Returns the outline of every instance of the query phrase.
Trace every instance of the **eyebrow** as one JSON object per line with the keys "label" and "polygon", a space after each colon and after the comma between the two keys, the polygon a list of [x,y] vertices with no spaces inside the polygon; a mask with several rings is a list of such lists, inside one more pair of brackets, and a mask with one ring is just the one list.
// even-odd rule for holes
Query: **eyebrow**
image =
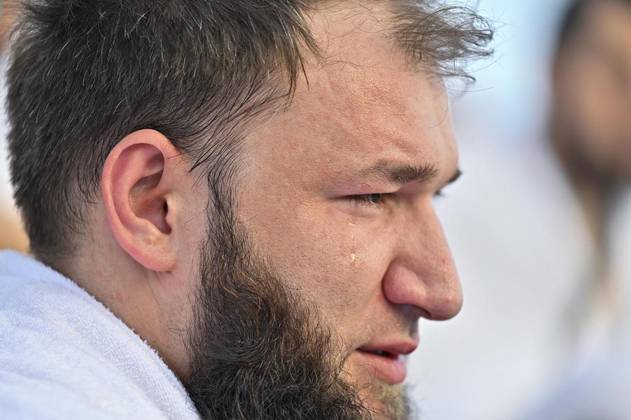
{"label": "eyebrow", "polygon": [[[434,179],[439,173],[438,169],[434,166],[430,164],[417,166],[406,164],[399,164],[386,161],[379,161],[374,165],[361,171],[361,175],[365,177],[370,177],[401,185],[413,182],[427,183]],[[450,184],[456,181],[463,173],[458,169],[447,183]]]}
{"label": "eyebrow", "polygon": [[458,169],[456,169],[456,170],[452,176],[448,181],[446,185],[448,185],[452,184],[462,177],[463,173],[462,170]]}

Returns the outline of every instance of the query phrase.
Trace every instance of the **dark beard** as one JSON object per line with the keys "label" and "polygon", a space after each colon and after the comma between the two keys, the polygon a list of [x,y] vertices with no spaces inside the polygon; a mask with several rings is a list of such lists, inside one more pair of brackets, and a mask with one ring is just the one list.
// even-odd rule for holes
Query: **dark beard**
{"label": "dark beard", "polygon": [[343,360],[335,356],[334,344],[330,334],[317,322],[317,314],[305,304],[296,293],[289,291],[264,263],[254,257],[245,234],[240,230],[229,206],[223,206],[212,214],[207,242],[202,249],[200,261],[201,286],[195,304],[194,323],[189,339],[189,349],[192,359],[190,375],[185,386],[201,417],[205,419],[360,419],[372,417],[362,405],[354,388],[340,378]]}

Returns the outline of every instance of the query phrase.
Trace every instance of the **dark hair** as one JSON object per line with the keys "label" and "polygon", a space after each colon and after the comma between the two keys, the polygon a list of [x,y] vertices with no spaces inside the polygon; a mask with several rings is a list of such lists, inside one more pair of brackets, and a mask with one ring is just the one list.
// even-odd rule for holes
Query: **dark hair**
{"label": "dark hair", "polygon": [[561,46],[566,45],[570,39],[574,36],[577,29],[580,25],[586,6],[590,0],[578,0],[570,2],[563,16],[559,28],[558,45]]}
{"label": "dark hair", "polygon": [[[289,102],[302,67],[302,55],[308,51],[317,55],[318,50],[304,16],[319,0],[33,0],[25,4],[12,42],[8,78],[9,151],[16,203],[21,210],[34,253],[43,259],[71,255],[77,235],[85,233],[84,216],[86,204],[94,201],[103,164],[111,149],[127,134],[144,127],[158,130],[171,140],[175,147],[191,157],[194,168],[203,165],[213,189],[228,184],[236,169],[239,141],[254,117]],[[438,7],[430,0],[387,0],[394,6],[393,38],[413,58],[431,66],[440,76],[467,76],[459,65],[462,58],[489,55],[486,46],[493,36],[489,24],[470,9]]]}

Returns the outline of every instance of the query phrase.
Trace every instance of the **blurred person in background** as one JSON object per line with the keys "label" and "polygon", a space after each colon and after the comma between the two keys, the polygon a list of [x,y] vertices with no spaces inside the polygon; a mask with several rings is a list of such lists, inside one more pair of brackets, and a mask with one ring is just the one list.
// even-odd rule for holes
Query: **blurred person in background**
{"label": "blurred person in background", "polygon": [[23,230],[19,216],[14,206],[11,191],[6,150],[6,137],[8,130],[4,106],[5,98],[5,84],[4,80],[5,58],[4,54],[6,49],[11,28],[16,15],[16,0],[0,0],[0,249],[9,248],[24,251],[27,249],[28,240]]}
{"label": "blurred person in background", "polygon": [[623,420],[631,418],[627,400],[631,393],[631,244],[629,185],[631,180],[631,0],[580,0],[571,2],[562,22],[553,69],[552,146],[572,188],[588,229],[593,251],[575,298],[570,303],[564,336],[568,358],[564,361],[565,372],[544,403],[527,418],[542,420]]}
{"label": "blurred person in background", "polygon": [[624,281],[613,260],[615,251],[612,241],[616,231],[615,216],[628,190],[631,172],[631,0],[579,0],[571,4],[562,22],[553,73],[553,91],[554,95],[551,137],[553,148],[575,193],[589,230],[594,249],[592,267],[587,276],[591,312],[605,312],[612,315],[618,311],[621,305],[619,292]]}

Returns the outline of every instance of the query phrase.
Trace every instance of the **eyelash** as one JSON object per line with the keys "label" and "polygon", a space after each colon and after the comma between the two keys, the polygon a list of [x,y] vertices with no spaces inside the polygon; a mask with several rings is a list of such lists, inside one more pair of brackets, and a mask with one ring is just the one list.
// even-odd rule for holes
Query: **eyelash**
{"label": "eyelash", "polygon": [[[350,200],[359,205],[371,207],[378,207],[384,205],[386,200],[390,199],[394,197],[394,193],[375,193],[371,194],[357,195],[348,197]],[[444,198],[445,194],[442,189],[437,191],[434,195],[435,198]]]}
{"label": "eyelash", "polygon": [[370,207],[378,207],[384,205],[386,200],[394,195],[390,193],[374,193],[372,194],[357,195],[348,197],[350,200],[359,205]]}

